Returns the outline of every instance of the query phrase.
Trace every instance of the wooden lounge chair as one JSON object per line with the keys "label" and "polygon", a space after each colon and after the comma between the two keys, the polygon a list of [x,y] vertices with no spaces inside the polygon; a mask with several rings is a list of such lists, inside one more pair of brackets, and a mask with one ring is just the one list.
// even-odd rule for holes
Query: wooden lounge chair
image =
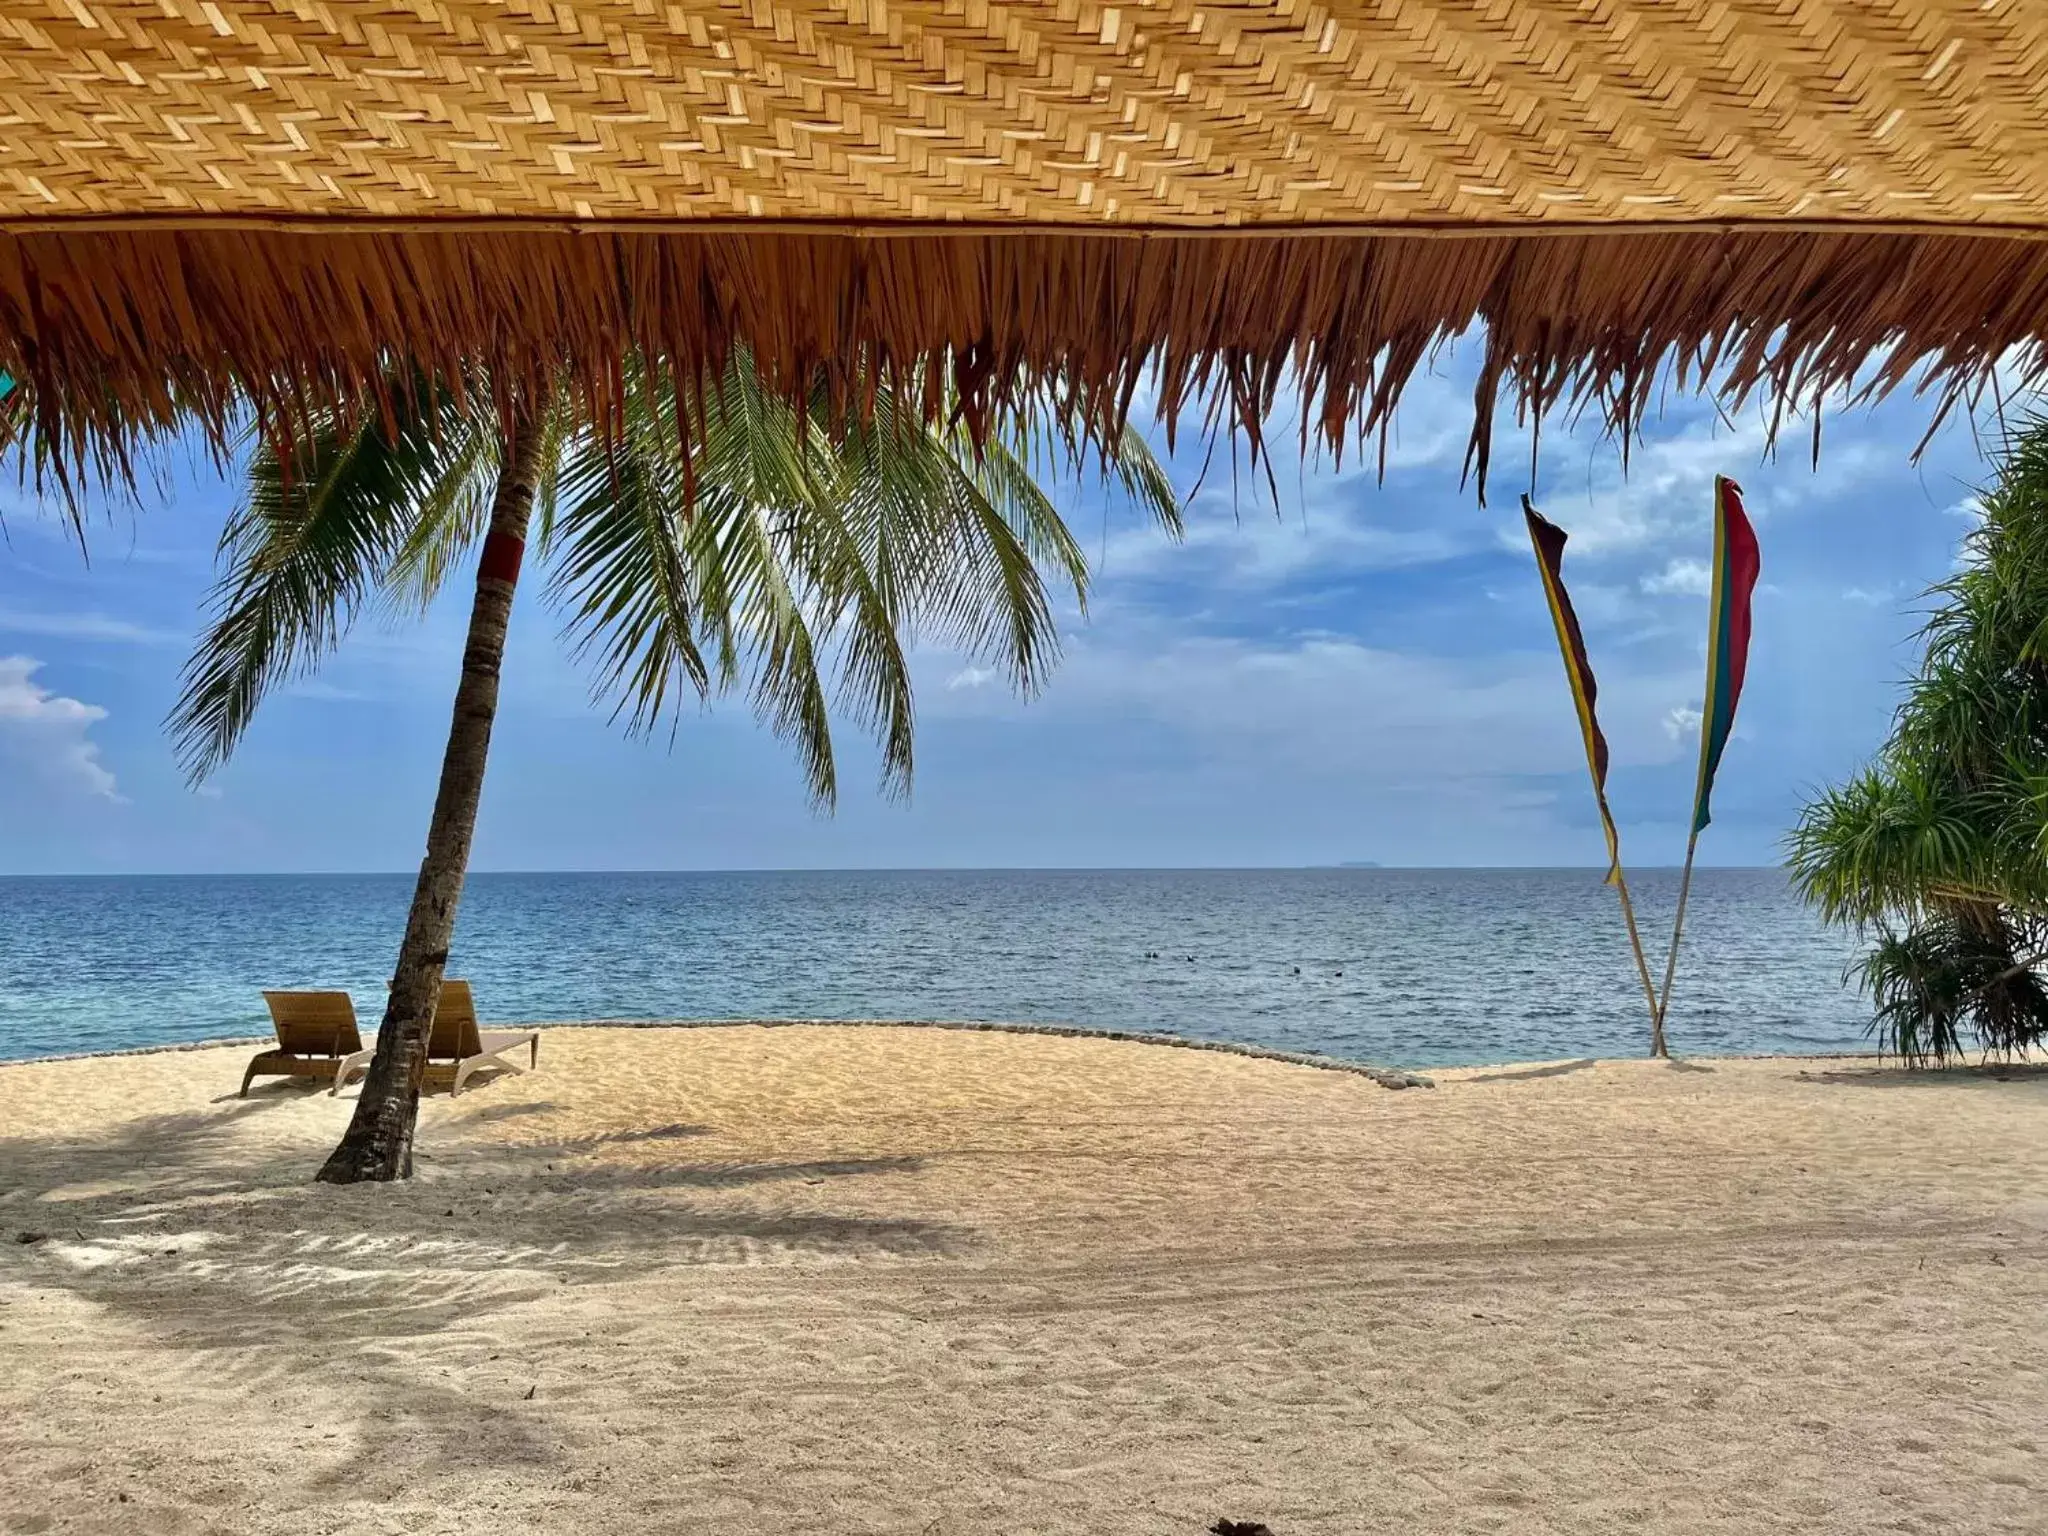
{"label": "wooden lounge chair", "polygon": [[[538,1030],[483,1030],[479,1024],[471,986],[464,980],[446,979],[442,984],[428,1040],[423,1088],[446,1087],[454,1097],[471,1075],[479,1071],[500,1070],[519,1073],[537,1067],[539,1036]],[[335,1093],[354,1075],[366,1070],[371,1052],[364,1052],[360,1063],[351,1063],[350,1072],[335,1077]],[[529,1051],[529,1062],[523,1067],[512,1056],[522,1046]]]}
{"label": "wooden lounge chair", "polygon": [[239,1096],[246,1096],[255,1076],[278,1075],[331,1081],[338,1085],[349,1073],[366,1068],[371,1055],[360,1038],[350,996],[346,991],[266,991],[262,994],[270,1011],[278,1045],[257,1055],[247,1068]]}
{"label": "wooden lounge chair", "polygon": [[[498,1069],[519,1073],[537,1067],[539,1038],[538,1030],[483,1030],[480,1025],[470,984],[463,980],[443,980],[427,1048],[426,1086],[448,1085],[451,1096],[460,1092],[465,1081],[476,1071]],[[529,1050],[529,1063],[523,1068],[511,1057],[521,1046]]]}

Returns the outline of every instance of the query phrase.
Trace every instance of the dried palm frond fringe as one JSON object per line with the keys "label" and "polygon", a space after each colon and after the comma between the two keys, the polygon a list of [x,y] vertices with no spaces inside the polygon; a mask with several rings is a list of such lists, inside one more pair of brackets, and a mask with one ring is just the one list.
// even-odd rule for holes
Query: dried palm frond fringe
{"label": "dried palm frond fringe", "polygon": [[2027,381],[2048,365],[2048,239],[2033,231],[1722,228],[1683,231],[1514,229],[1390,232],[863,234],[841,230],[571,233],[512,229],[351,231],[344,223],[327,232],[255,228],[56,229],[0,234],[0,367],[24,384],[22,409],[44,470],[123,474],[135,439],[192,416],[223,443],[244,411],[281,436],[316,405],[372,412],[402,363],[449,380],[481,380],[507,413],[567,376],[598,424],[614,421],[623,359],[632,348],[673,371],[696,410],[733,346],[750,347],[770,388],[835,412],[859,411],[882,370],[924,385],[928,409],[958,409],[978,433],[1039,387],[1074,389],[1100,433],[1119,427],[1147,376],[1163,416],[1258,432],[1278,389],[1299,387],[1305,428],[1336,450],[1383,432],[1403,388],[1444,338],[1484,327],[1470,459],[1483,487],[1496,398],[1532,413],[1591,410],[1624,434],[1638,426],[1665,373],[1735,404],[1760,392],[1805,408],[1844,388],[1875,396],[1903,384],[1931,392],[1930,424],[2004,362]]}

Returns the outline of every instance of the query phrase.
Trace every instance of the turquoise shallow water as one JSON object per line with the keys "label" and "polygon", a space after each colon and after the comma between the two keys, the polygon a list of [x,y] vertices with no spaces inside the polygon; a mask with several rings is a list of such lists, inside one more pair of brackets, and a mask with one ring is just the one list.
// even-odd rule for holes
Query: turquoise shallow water
{"label": "turquoise shallow water", "polygon": [[[1000,1019],[1163,1031],[1417,1066],[1639,1053],[1646,1039],[1644,1006],[1611,892],[1586,870],[974,871],[479,875],[470,881],[450,970],[473,979],[487,1017],[499,1020],[772,1016]],[[402,924],[410,876],[0,878],[0,1059],[264,1032],[261,987],[346,986],[372,1028]],[[1840,982],[1849,942],[1818,927],[1775,871],[1707,870],[1698,873],[1670,1029],[1676,1050],[1701,1053],[1862,1049],[1868,1007]],[[1677,874],[1647,870],[1632,879],[1646,934],[1661,957]]]}

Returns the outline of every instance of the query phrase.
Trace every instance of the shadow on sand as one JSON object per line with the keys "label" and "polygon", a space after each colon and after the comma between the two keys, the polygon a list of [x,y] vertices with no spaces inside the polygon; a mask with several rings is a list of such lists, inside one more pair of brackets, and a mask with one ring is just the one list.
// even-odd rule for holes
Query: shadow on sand
{"label": "shadow on sand", "polygon": [[1588,1058],[1518,1069],[1490,1073],[1463,1079],[1464,1084],[1476,1084],[1523,1081],[1561,1076],[1596,1067],[1599,1062],[1595,1059]]}
{"label": "shadow on sand", "polygon": [[[142,1116],[99,1138],[0,1137],[0,1277],[68,1288],[149,1321],[175,1296],[184,1342],[196,1348],[340,1343],[350,1339],[425,1333],[552,1286],[701,1263],[772,1262],[804,1257],[919,1256],[951,1251],[966,1234],[929,1223],[778,1208],[779,1202],[732,1200],[733,1192],[916,1172],[917,1158],[726,1162],[662,1159],[658,1150],[710,1132],[682,1124],[556,1141],[493,1144],[486,1153],[444,1145],[423,1147],[415,1180],[336,1189],[311,1182],[324,1147],[268,1143],[236,1134],[241,1126],[305,1095],[289,1088],[206,1109]],[[558,1167],[562,1160],[616,1142],[642,1146],[636,1161]],[[688,1198],[698,1190],[728,1196],[707,1207]],[[525,1105],[506,1105],[493,1119],[528,1111]]]}
{"label": "shadow on sand", "polygon": [[[97,1138],[0,1136],[0,1290],[71,1293],[136,1340],[150,1381],[233,1382],[239,1391],[293,1393],[316,1381],[328,1395],[354,1454],[346,1468],[318,1474],[322,1486],[405,1467],[549,1463],[558,1456],[543,1405],[491,1401],[435,1383],[424,1357],[483,1347],[523,1305],[572,1285],[598,1284],[702,1264],[779,1264],[938,1256],[967,1245],[972,1234],[946,1225],[819,1210],[842,1181],[915,1174],[915,1157],[722,1162],[680,1156],[710,1128],[680,1123],[558,1141],[488,1143],[438,1137],[423,1149],[417,1178],[402,1184],[335,1188],[311,1182],[327,1142],[246,1135],[246,1128],[307,1096],[291,1086],[193,1110],[140,1116]],[[475,1120],[514,1120],[547,1107],[518,1103],[480,1108]],[[628,1143],[631,1158],[589,1161],[587,1153]]]}
{"label": "shadow on sand", "polygon": [[2048,1063],[1986,1063],[1912,1069],[1896,1063],[1849,1068],[1802,1069],[1793,1074],[1798,1081],[1869,1088],[1911,1088],[1967,1086],[1985,1088],[2005,1083],[2038,1081],[2048,1078]]}

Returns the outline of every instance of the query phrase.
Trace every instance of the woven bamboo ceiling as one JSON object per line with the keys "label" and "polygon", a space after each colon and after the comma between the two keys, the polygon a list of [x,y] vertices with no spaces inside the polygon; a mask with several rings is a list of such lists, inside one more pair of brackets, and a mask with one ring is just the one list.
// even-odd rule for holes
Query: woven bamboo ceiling
{"label": "woven bamboo ceiling", "polygon": [[292,386],[348,395],[397,347],[436,367],[483,361],[507,378],[592,358],[629,340],[695,369],[742,341],[792,386],[875,357],[943,362],[974,398],[1056,370],[1117,401],[1139,363],[1164,363],[1187,390],[1222,377],[1240,414],[1256,409],[1284,365],[1304,370],[1329,425],[1381,417],[1427,340],[1486,321],[1492,366],[1539,402],[1594,392],[1632,412],[1646,366],[1732,362],[1748,385],[1838,385],[1874,353],[1932,364],[1953,384],[2048,330],[2048,0],[1184,0],[1106,5],[1063,0],[845,0],[815,4],[630,0],[0,0],[0,365],[40,388],[40,410],[147,416],[168,409],[171,387],[213,403]]}
{"label": "woven bamboo ceiling", "polygon": [[1176,226],[1807,219],[2048,225],[2048,7],[2037,0],[1510,0],[1313,4],[1276,0],[1185,0],[1107,5],[1061,0],[845,0],[823,4],[278,0],[10,0],[0,11],[0,210],[11,221],[98,215],[287,215],[408,220],[468,216],[598,220],[779,219]]}

